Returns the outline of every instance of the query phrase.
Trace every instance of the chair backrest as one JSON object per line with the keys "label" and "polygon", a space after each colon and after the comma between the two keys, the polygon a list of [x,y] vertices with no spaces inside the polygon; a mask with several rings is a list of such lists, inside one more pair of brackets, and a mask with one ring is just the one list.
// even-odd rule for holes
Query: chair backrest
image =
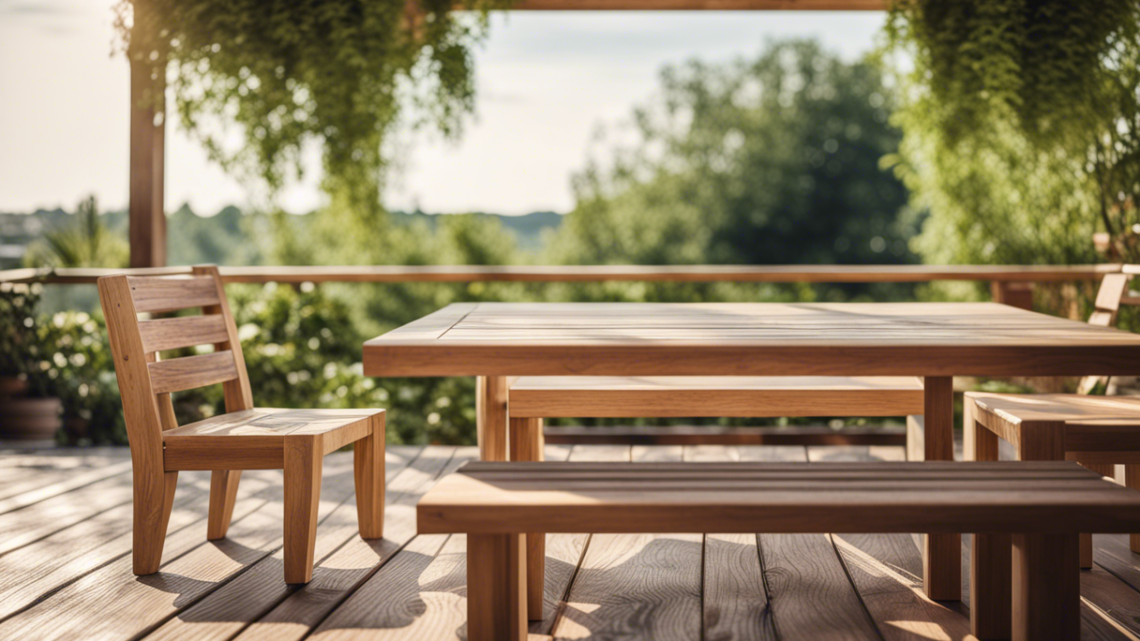
{"label": "chair backrest", "polygon": [[[235,325],[216,266],[199,266],[188,276],[154,277],[109,276],[98,279],[100,299],[106,320],[133,457],[143,453],[161,462],[162,432],[177,427],[170,393],[222,383],[227,413],[253,408],[250,385]],[[213,352],[162,360],[161,352],[211,344]],[[201,315],[154,318],[148,316],[201,307]],[[149,315],[140,321],[139,314]]]}
{"label": "chair backrest", "polygon": [[[1140,265],[1124,265],[1120,273],[1113,273],[1105,275],[1100,284],[1094,305],[1094,309],[1088,320],[1088,324],[1106,327],[1115,325],[1118,313],[1122,305],[1140,305],[1140,297],[1130,295],[1129,284],[1134,275],[1140,274]],[[1078,393],[1085,394],[1091,393],[1105,377],[1099,376],[1087,376],[1081,379],[1078,389]]]}

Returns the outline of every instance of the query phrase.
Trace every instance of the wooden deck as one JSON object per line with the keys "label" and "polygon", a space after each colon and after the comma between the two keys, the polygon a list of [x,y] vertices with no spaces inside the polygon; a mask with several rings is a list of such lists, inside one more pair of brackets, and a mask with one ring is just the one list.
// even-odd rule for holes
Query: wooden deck
{"label": "wooden deck", "polygon": [[[476,455],[475,447],[389,447],[386,540],[368,543],[357,537],[350,454],[337,453],[326,460],[313,582],[298,590],[282,583],[282,497],[279,471],[245,473],[228,541],[206,542],[207,471],[181,474],[160,574],[139,578],[130,574],[131,478],[125,449],[0,452],[0,639],[368,639],[432,641],[465,638],[465,542],[461,535],[415,535],[414,503],[437,479]],[[918,586],[923,563],[912,535],[709,535],[549,535],[545,619],[532,625],[532,639],[701,639],[968,639],[968,604],[927,602]],[[1082,573],[1083,635],[1087,639],[1140,639],[1140,556],[1131,555],[1126,536],[1096,536],[1095,569]],[[902,447],[695,446],[548,445],[548,459],[597,460],[902,460]]]}

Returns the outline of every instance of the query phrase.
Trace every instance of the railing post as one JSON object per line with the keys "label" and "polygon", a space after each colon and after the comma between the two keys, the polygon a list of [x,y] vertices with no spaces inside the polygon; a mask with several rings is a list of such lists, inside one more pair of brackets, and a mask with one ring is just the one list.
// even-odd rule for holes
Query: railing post
{"label": "railing post", "polygon": [[1032,311],[1033,307],[1033,297],[1034,283],[1017,281],[991,281],[991,290],[993,301],[999,303]]}

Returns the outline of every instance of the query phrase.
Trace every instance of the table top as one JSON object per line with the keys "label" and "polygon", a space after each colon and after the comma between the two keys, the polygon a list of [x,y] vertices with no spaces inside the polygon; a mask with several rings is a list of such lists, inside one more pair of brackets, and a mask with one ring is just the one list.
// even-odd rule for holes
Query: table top
{"label": "table top", "polygon": [[798,375],[929,376],[977,375],[998,376],[1038,376],[1119,375],[1140,373],[1140,335],[990,303],[468,303],[454,304],[364,344],[364,374],[375,376],[511,376],[592,375],[625,376],[794,376]]}
{"label": "table top", "polygon": [[[1105,532],[1131,532],[1140,524],[1140,495],[1072,462],[1017,461],[1013,462],[824,463],[736,462],[726,463],[616,463],[554,462],[470,463],[437,483],[417,504],[419,533],[496,533],[533,531],[537,524],[545,532],[788,532],[1036,532],[1077,533],[1082,526]],[[1080,520],[1056,518],[1058,514],[1080,513]]]}

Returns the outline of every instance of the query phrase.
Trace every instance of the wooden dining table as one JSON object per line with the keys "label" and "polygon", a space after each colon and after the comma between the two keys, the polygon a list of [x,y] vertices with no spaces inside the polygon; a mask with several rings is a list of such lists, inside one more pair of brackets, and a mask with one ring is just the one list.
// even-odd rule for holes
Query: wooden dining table
{"label": "wooden dining table", "polygon": [[[478,376],[479,446],[484,460],[508,460],[508,422],[507,391],[513,376],[920,376],[925,385],[923,456],[928,460],[954,460],[952,377],[1140,375],[1140,335],[989,303],[460,303],[454,304],[365,343],[363,350],[364,374],[377,377]],[[961,599],[961,536],[939,534],[924,536],[924,590],[933,600]]]}

